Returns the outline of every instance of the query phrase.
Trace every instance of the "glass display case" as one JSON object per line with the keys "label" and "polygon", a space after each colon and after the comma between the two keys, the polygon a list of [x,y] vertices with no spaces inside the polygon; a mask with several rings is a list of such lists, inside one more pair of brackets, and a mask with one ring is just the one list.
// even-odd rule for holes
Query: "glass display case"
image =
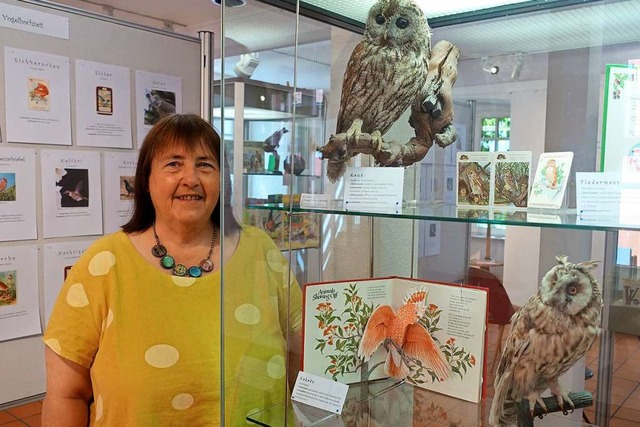
{"label": "glass display case", "polygon": [[[295,222],[296,217],[317,214],[319,234],[317,254],[307,260],[291,246],[293,227],[287,225],[288,245],[281,247],[294,271],[288,282],[304,291],[312,284],[395,276],[457,285],[468,284],[472,260],[491,258],[481,268],[491,273],[505,290],[512,311],[525,304],[536,291],[543,275],[556,264],[555,255],[568,255],[571,261],[601,260],[596,275],[603,293],[602,334],[592,349],[561,380],[569,389],[594,393],[594,405],[566,416],[548,416],[545,425],[614,425],[611,419],[623,419],[633,400],[631,389],[622,398],[611,392],[619,380],[613,371],[633,372],[629,350],[619,344],[623,336],[640,335],[636,314],[640,297],[635,258],[640,220],[632,215],[586,215],[576,210],[577,172],[601,172],[600,159],[615,145],[633,142],[633,131],[605,147],[601,144],[605,119],[604,101],[612,95],[604,80],[607,64],[629,64],[629,76],[638,74],[633,61],[640,56],[640,33],[629,16],[640,13],[640,4],[634,1],[526,1],[481,9],[429,15],[429,5],[423,7],[433,28],[432,45],[447,39],[461,50],[453,93],[455,108],[454,126],[462,143],[430,147],[425,157],[405,166],[402,208],[344,209],[345,177],[327,178],[327,160],[315,158],[316,147],[325,146],[340,127],[338,117],[346,95],[341,93],[351,53],[362,38],[368,12],[374,1],[326,2],[265,1],[271,8],[281,8],[282,26],[263,37],[274,39],[273,49],[259,52],[261,70],[273,77],[267,85],[252,80],[224,79],[225,107],[220,113],[224,138],[232,142],[232,167],[236,204],[245,208],[245,218]],[[290,400],[289,390],[283,390],[281,402],[247,413],[247,422],[259,425],[279,425],[270,420],[286,418],[286,425],[358,425],[356,419],[387,425],[416,425],[438,412],[443,419],[428,418],[436,425],[447,417],[460,425],[485,425],[492,400],[495,359],[500,357],[505,323],[486,323],[487,344],[482,350],[482,361],[471,369],[482,369],[481,401],[470,402],[426,390],[407,381],[401,384],[388,380],[351,383],[348,401],[341,416],[325,414],[312,419]],[[489,147],[531,152],[534,162],[542,152],[574,152],[565,205],[560,209],[463,209],[455,205],[456,153],[460,151],[486,151]],[[283,179],[268,168],[256,172],[238,155],[240,147],[260,148],[246,142],[263,141],[281,127],[296,130],[286,137],[281,158],[299,153],[311,167],[292,177],[292,184],[272,191],[285,194],[283,201],[270,196],[269,183]],[[276,84],[293,99],[306,94],[317,109],[289,109],[287,118],[256,118],[246,96],[238,98],[239,85],[265,87]],[[407,110],[382,135],[384,141],[409,141],[414,135]],[[323,194],[323,205],[300,205],[294,196],[301,193]],[[376,167],[373,156],[362,154],[351,157],[348,167]],[[622,108],[628,130],[636,123],[633,97]],[[226,31],[232,32],[241,10],[226,6]],[[222,59],[228,69],[241,58],[237,52]],[[296,300],[287,310],[306,317]],[[296,359],[297,341],[288,340],[291,357]],[[290,35],[289,44],[283,43],[283,34]],[[590,22],[586,29],[575,22]],[[370,85],[384,84],[378,81],[366,81]],[[266,153],[262,163],[271,164]],[[234,179],[243,173],[242,184]]]}

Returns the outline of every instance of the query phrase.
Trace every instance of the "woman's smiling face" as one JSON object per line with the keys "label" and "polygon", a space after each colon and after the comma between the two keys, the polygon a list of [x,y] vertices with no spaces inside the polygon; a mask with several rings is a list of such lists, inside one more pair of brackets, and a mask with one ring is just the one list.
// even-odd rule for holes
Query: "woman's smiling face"
{"label": "woman's smiling face", "polygon": [[212,213],[219,199],[220,191],[220,172],[217,161],[211,152],[207,152],[202,146],[190,151],[180,144],[174,144],[153,158],[149,180],[149,191],[156,213],[156,221],[167,224],[194,225],[200,224],[204,221],[209,221]]}

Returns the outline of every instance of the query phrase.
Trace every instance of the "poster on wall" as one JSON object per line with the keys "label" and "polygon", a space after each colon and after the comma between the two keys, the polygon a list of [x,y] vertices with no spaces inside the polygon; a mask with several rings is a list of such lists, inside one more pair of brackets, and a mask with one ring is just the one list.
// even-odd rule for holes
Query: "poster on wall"
{"label": "poster on wall", "polygon": [[36,210],[35,159],[35,150],[28,149],[0,148],[0,241],[37,239]]}
{"label": "poster on wall", "polygon": [[0,342],[7,340],[33,335],[41,333],[38,293],[38,259],[36,246],[12,246],[10,247],[0,247]]}
{"label": "poster on wall", "polygon": [[4,54],[6,117],[6,139],[11,142],[63,145],[71,145],[70,96],[69,69],[71,60],[67,57],[5,47]]}
{"label": "poster on wall", "polygon": [[76,117],[77,146],[132,148],[130,93],[130,83],[129,68],[81,60],[76,60]]}
{"label": "poster on wall", "polygon": [[[309,284],[304,287],[303,371],[348,384],[393,376],[394,371],[398,379],[406,372],[405,380],[417,386],[472,402],[479,402],[482,396],[486,325],[487,289],[396,277]],[[391,324],[398,315],[409,320],[405,336],[411,335],[413,343],[419,342],[429,355],[418,354],[405,342],[392,342],[385,346],[374,337],[381,333],[391,337],[391,332],[384,324]]]}
{"label": "poster on wall", "polygon": [[57,150],[43,150],[41,158],[42,194],[43,206],[43,230],[44,238],[102,234],[102,211],[100,173],[100,154],[96,152]]}
{"label": "poster on wall", "polygon": [[178,77],[147,72],[136,70],[135,79],[137,130],[138,147],[140,147],[146,135],[152,126],[165,116],[174,113],[182,113],[182,79]]}
{"label": "poster on wall", "polygon": [[43,246],[43,269],[48,273],[44,275],[44,291],[45,325],[47,324],[52,309],[62,285],[68,274],[71,268],[86,249],[95,241],[91,239],[89,240],[79,240],[70,242],[47,244]]}
{"label": "poster on wall", "polygon": [[608,64],[606,68],[603,128],[603,134],[601,148],[601,172],[621,172],[624,167],[640,165],[640,69],[626,65],[618,65]]}
{"label": "poster on wall", "polygon": [[111,233],[119,230],[130,218],[133,212],[134,182],[137,159],[137,154],[133,153],[105,153],[105,170],[110,172],[105,177],[104,189],[105,193],[104,198],[104,233]]}

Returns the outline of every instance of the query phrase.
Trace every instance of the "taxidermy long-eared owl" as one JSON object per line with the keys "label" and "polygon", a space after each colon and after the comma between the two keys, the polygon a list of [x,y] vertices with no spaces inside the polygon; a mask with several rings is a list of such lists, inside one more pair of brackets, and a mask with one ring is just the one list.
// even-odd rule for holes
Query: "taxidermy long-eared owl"
{"label": "taxidermy long-eared owl", "polygon": [[[336,133],[370,133],[382,143],[381,138],[409,106],[426,81],[431,47],[431,32],[423,12],[412,0],[379,0],[370,9],[363,38],[353,50],[345,72],[337,124]],[[350,157],[349,153],[340,153],[340,158],[328,163],[328,177],[333,180],[342,175]]]}
{"label": "taxidermy long-eared owl", "polygon": [[540,394],[548,388],[563,408],[574,407],[566,391],[559,385],[558,378],[577,362],[591,347],[600,331],[602,299],[598,283],[591,273],[597,263],[588,261],[577,264],[570,263],[566,256],[558,256],[558,264],[543,276],[538,292],[512,317],[510,333],[505,344],[494,382],[495,394],[490,413],[489,423],[494,426],[516,425],[516,410],[513,403],[527,398],[531,412],[537,402],[545,409]]}

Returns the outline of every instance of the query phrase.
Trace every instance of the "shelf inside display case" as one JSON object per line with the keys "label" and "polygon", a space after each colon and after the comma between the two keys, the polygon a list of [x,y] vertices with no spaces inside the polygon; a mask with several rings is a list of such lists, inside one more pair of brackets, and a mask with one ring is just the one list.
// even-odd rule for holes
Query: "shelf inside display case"
{"label": "shelf inside display case", "polygon": [[640,218],[636,224],[623,223],[618,216],[589,217],[585,218],[579,216],[575,209],[553,210],[531,209],[524,211],[510,211],[491,209],[485,209],[461,208],[454,205],[437,205],[414,203],[406,203],[403,207],[393,208],[373,208],[349,210],[342,208],[342,200],[334,200],[327,209],[313,208],[303,208],[280,203],[249,204],[245,207],[249,209],[280,211],[290,211],[294,213],[314,213],[359,216],[398,218],[421,220],[456,222],[479,224],[504,225],[602,231],[640,230]]}
{"label": "shelf inside display case", "polygon": [[[409,383],[388,379],[350,385],[342,414],[338,415],[294,402],[290,402],[287,406],[289,412],[294,419],[289,425],[303,425],[307,427],[324,426],[353,426],[362,425],[399,426],[432,425],[488,425],[488,409],[491,405],[491,399],[487,399],[477,404],[447,396],[414,386]],[[276,418],[285,410],[285,403],[246,416],[248,424],[271,426],[269,420]],[[573,426],[591,426],[581,420],[575,421],[560,414],[551,414],[547,416],[554,419],[554,425]]]}

